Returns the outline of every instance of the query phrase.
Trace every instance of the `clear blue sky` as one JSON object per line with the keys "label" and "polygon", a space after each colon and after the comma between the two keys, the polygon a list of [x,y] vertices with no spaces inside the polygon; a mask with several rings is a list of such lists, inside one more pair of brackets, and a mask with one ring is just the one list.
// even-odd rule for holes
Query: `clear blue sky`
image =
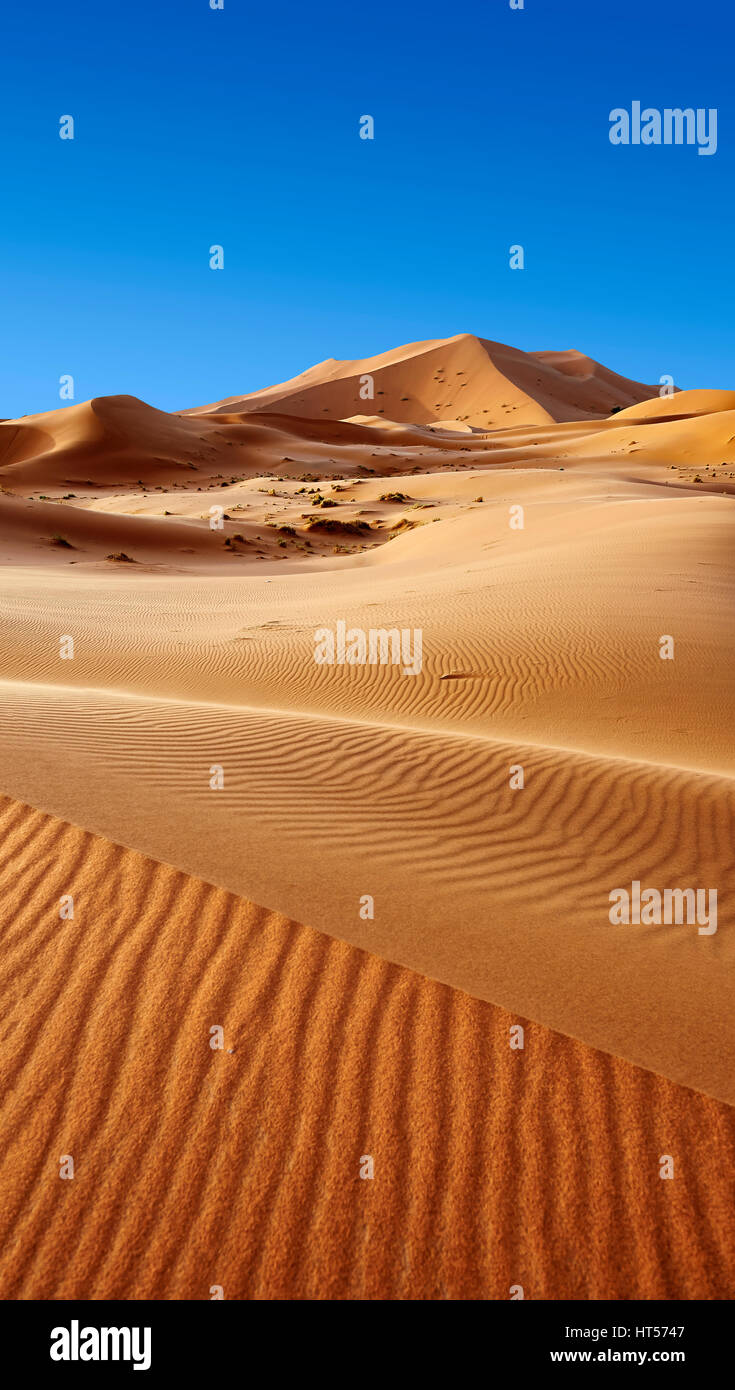
{"label": "clear blue sky", "polygon": [[[211,11],[207,0],[42,0],[5,6],[0,28],[2,153],[0,417],[58,408],[59,376],[73,374],[77,399],[131,392],[164,409],[183,408],[280,381],[327,357],[364,357],[407,341],[467,331],[529,349],[577,347],[627,375],[654,382],[669,372],[679,385],[735,388],[733,44],[735,23],[732,0],[529,0],[519,13],[504,0],[331,2],[226,0],[223,12]],[[693,147],[614,148],[609,141],[609,111],[638,99],[650,107],[718,107],[718,152],[705,158]],[[375,141],[360,140],[357,121],[366,113],[375,117]],[[508,247],[525,246],[526,270],[509,270]],[[75,141],[59,139],[59,117],[75,116]],[[225,271],[209,270],[212,243],[224,245]]]}

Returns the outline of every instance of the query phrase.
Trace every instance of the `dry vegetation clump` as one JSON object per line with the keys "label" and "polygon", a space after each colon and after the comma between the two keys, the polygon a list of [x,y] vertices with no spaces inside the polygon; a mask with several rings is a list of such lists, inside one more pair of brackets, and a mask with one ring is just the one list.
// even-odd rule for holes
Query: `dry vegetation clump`
{"label": "dry vegetation clump", "polygon": [[329,518],[315,518],[308,518],[307,525],[308,530],[318,530],[336,533],[358,535],[364,534],[372,529],[369,523],[357,520],[346,521]]}

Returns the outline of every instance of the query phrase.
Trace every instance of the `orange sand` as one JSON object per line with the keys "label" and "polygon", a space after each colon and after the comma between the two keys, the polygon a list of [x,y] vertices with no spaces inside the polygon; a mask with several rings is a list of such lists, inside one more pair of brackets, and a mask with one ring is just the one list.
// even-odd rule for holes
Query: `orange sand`
{"label": "orange sand", "polygon": [[[735,1292],[735,1221],[731,1199],[735,1114],[730,1108],[304,927],[5,798],[0,809],[3,1059],[7,1079],[2,1118],[2,1296],[36,1298],[203,1298],[219,1283],[226,1298],[508,1298],[511,1284],[522,1284],[526,1298],[731,1298]],[[510,1051],[509,1027],[525,1022],[525,1050]],[[58,898],[74,894],[74,921],[59,921]],[[658,1178],[661,1153],[674,1157],[675,1181]],[[61,1155],[74,1158],[74,1181],[58,1178]],[[224,1027],[224,1051],[208,1047],[212,1024]],[[374,1179],[359,1179],[360,1159],[374,1158]]]}

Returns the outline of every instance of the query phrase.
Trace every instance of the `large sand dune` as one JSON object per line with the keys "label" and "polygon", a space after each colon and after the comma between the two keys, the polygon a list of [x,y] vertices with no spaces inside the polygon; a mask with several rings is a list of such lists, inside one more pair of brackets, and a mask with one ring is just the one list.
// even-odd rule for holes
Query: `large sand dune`
{"label": "large sand dune", "polygon": [[[725,1182],[735,1090],[733,827],[735,393],[694,389],[663,398],[575,353],[529,353],[463,335],[346,363],[328,362],[281,386],[173,415],[120,396],[0,424],[0,706],[6,862],[3,1010],[27,1064],[9,1097],[6,1158],[13,1185],[11,1256],[3,1276],[9,1295],[207,1296],[211,1282],[238,1296],[505,1297],[515,1281],[532,1297],[718,1297],[733,1286]],[[637,881],[651,888],[718,890],[717,932],[701,935],[696,923],[611,925],[608,895]],[[421,631],[419,664],[317,664],[314,633],[336,627]],[[95,1190],[46,1178],[47,1144],[80,1134]],[[230,1008],[234,1053],[195,1052],[208,1002]],[[61,928],[47,907],[74,880],[95,912]],[[375,1133],[390,1155],[382,1188],[355,1175]],[[514,1018],[533,1030],[521,1083],[504,1039]],[[647,1167],[673,1149],[687,1156],[672,1184]],[[141,1177],[129,1214],[120,1212],[120,1183]],[[304,1068],[296,1112],[287,1109],[299,1057]],[[232,1077],[221,1086],[203,1076],[222,1061]],[[77,1254],[59,1263],[62,1228]],[[374,398],[358,397],[364,375],[373,376]],[[538,1203],[550,1180],[559,1202]],[[705,1182],[706,1146],[718,1157]]]}
{"label": "large sand dune", "polygon": [[[397,421],[428,423],[445,420],[462,421],[481,428],[592,418],[608,415],[614,406],[630,405],[652,397],[657,390],[615,374],[588,357],[574,351],[529,353],[468,334],[461,334],[451,338],[414,343],[368,359],[322,362],[287,383],[185,412],[197,416],[235,411],[242,412],[276,410],[293,415],[347,417],[363,412],[366,399],[374,400],[375,412]],[[366,397],[366,377],[372,380],[374,396]]]}

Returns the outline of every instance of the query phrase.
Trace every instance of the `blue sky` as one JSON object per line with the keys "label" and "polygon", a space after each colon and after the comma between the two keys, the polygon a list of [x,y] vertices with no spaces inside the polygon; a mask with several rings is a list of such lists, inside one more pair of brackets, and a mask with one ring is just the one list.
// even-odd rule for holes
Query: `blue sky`
{"label": "blue sky", "polygon": [[[73,374],[76,398],[131,392],[166,410],[187,407],[280,381],[327,357],[363,357],[412,340],[470,332],[530,349],[577,347],[624,374],[655,383],[667,372],[681,385],[735,388],[732,59],[735,24],[731,0],[705,4],[628,0],[526,0],[524,11],[512,11],[507,0],[294,4],[227,0],[221,13],[202,0],[41,2],[3,9],[2,155],[0,417],[58,408],[60,375]],[[647,106],[718,108],[718,151],[708,158],[689,146],[613,148],[609,140],[609,111],[639,99]],[[526,270],[510,271],[508,247],[525,246]],[[224,245],[224,271],[209,269],[209,246]],[[59,139],[59,117],[74,115],[75,140]],[[359,117],[374,116],[375,140],[359,139]]]}

